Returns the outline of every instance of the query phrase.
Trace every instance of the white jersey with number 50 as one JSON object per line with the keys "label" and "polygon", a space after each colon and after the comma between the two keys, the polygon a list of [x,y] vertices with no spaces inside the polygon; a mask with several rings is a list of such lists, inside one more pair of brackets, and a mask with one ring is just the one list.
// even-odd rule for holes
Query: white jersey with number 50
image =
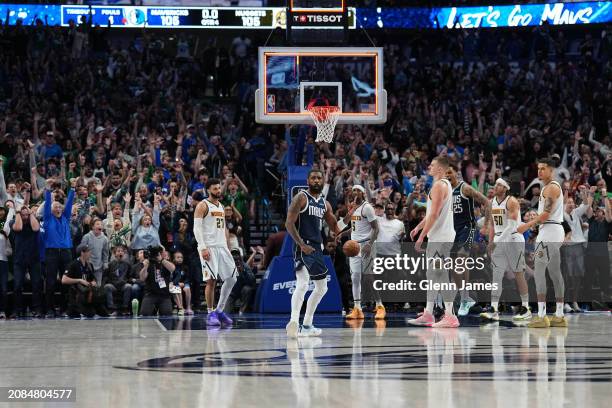
{"label": "white jersey with number 50", "polygon": [[217,206],[208,200],[204,200],[208,207],[208,211],[206,215],[203,219],[203,225],[204,229],[202,234],[204,238],[204,244],[208,247],[227,247],[227,244],[225,228],[225,214],[223,205],[220,202]]}

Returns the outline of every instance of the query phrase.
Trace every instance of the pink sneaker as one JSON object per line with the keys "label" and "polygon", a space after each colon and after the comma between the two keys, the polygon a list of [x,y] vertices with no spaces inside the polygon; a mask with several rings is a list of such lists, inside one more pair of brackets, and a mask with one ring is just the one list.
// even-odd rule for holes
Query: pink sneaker
{"label": "pink sneaker", "polygon": [[433,315],[434,314],[432,314],[426,310],[424,310],[424,312],[419,314],[417,318],[416,319],[412,319],[408,321],[408,324],[416,326],[423,326],[430,327],[435,323],[435,319]]}
{"label": "pink sneaker", "polygon": [[456,328],[460,326],[458,319],[455,315],[445,314],[441,320],[431,325],[432,328]]}

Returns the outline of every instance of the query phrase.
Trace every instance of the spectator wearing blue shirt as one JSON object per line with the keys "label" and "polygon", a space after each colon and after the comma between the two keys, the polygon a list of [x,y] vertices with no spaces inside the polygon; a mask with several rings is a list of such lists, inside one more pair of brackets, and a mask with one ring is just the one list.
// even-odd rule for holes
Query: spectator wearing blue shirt
{"label": "spectator wearing blue shirt", "polygon": [[59,201],[55,201],[55,196],[48,188],[45,192],[45,199],[43,215],[43,223],[45,231],[44,245],[45,249],[46,273],[46,295],[47,317],[51,318],[55,317],[55,307],[54,298],[58,277],[63,275],[72,261],[72,245],[70,221],[71,221],[72,207],[75,194],[74,189],[70,189],[65,206]]}
{"label": "spectator wearing blue shirt", "polygon": [[46,136],[45,143],[41,146],[40,151],[44,157],[45,161],[49,159],[54,157],[59,159],[63,158],[63,152],[60,146],[55,142],[55,138],[53,132],[49,131]]}

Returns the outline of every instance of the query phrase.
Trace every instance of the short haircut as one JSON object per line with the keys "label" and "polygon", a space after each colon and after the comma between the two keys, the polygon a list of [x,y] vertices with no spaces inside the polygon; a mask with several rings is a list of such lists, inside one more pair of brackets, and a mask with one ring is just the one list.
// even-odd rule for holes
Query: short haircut
{"label": "short haircut", "polygon": [[459,171],[459,166],[458,168],[457,164],[453,163],[449,163],[449,167],[454,170],[454,171],[458,173]]}
{"label": "short haircut", "polygon": [[446,169],[450,166],[450,163],[447,157],[445,156],[438,156],[433,159],[434,160],[442,167]]}
{"label": "short haircut", "polygon": [[308,178],[312,175],[310,174],[316,173],[320,173],[322,177],[324,175],[323,171],[322,171],[318,169],[311,169],[308,173],[307,178]]}
{"label": "short haircut", "polygon": [[538,164],[544,164],[549,167],[554,169],[555,167],[556,169],[556,162],[555,160],[551,158],[546,157],[538,160]]}
{"label": "short haircut", "polygon": [[206,184],[206,188],[209,189],[214,185],[219,184],[221,184],[220,180],[216,178],[212,178],[208,180]]}

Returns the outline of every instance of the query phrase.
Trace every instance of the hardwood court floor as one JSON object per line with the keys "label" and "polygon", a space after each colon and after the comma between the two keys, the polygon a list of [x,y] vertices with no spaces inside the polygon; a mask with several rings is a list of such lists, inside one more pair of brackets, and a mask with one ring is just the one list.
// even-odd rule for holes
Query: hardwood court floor
{"label": "hardwood court floor", "polygon": [[569,316],[569,329],[532,329],[514,326],[509,320],[481,326],[477,316],[467,317],[460,329],[409,328],[406,324],[407,315],[391,315],[385,323],[376,323],[371,319],[348,326],[340,316],[315,316],[315,324],[324,329],[322,337],[287,340],[284,330],[287,315],[250,315],[236,318],[234,329],[205,330],[205,316],[162,319],[21,320],[0,322],[0,387],[76,387],[76,403],[30,404],[0,403],[0,406],[159,407],[386,407],[562,407],[608,407],[612,392],[612,317],[608,312]]}

